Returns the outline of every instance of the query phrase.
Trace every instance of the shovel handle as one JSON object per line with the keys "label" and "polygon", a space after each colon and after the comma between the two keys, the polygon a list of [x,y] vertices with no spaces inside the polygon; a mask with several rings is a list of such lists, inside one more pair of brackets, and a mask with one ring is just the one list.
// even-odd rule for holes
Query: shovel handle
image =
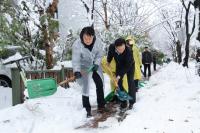
{"label": "shovel handle", "polygon": [[63,84],[71,82],[75,80],[75,76],[70,77],[72,78],[67,78],[67,79],[59,83],[58,85],[63,85]]}
{"label": "shovel handle", "polygon": [[[72,77],[68,78],[67,78],[63,81],[58,84],[58,85],[62,85],[73,81],[77,78],[73,75]],[[85,71],[81,71],[82,76],[83,75],[87,74],[87,72]],[[89,73],[89,72],[88,71],[88,73]]]}
{"label": "shovel handle", "polygon": [[112,71],[111,70],[110,66],[107,64],[106,63],[106,67],[103,63],[102,66],[102,67],[109,72],[109,73],[111,80],[116,88],[118,88],[118,84],[114,76]]}

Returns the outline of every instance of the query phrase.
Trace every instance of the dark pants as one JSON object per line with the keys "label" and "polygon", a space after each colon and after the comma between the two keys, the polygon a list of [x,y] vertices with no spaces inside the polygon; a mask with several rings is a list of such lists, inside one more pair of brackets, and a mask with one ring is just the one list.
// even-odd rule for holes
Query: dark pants
{"label": "dark pants", "polygon": [[144,64],[144,77],[146,77],[146,72],[148,68],[148,75],[150,78],[151,74],[151,65],[149,64]]}
{"label": "dark pants", "polygon": [[[98,74],[97,72],[93,72],[93,73],[92,77],[96,86],[96,90],[97,100],[98,108],[100,108],[104,107],[106,102],[105,103],[104,97],[103,82],[101,78]],[[86,108],[86,111],[90,111],[91,110],[91,106],[89,101],[89,97],[85,96],[82,96],[82,99],[83,107]]]}
{"label": "dark pants", "polygon": [[134,80],[135,85],[136,89],[136,93],[138,91],[139,87],[139,80]]}
{"label": "dark pants", "polygon": [[[128,86],[128,93],[133,99],[129,101],[130,104],[134,104],[136,101],[136,89],[133,76],[134,74],[134,69],[132,66],[130,69],[126,74],[127,74]],[[118,83],[120,89],[123,89],[122,83],[123,81],[122,82],[123,77],[121,78],[120,79]],[[116,75],[118,75],[117,73]]]}
{"label": "dark pants", "polygon": [[153,62],[154,72],[156,69],[156,62],[155,61]]}

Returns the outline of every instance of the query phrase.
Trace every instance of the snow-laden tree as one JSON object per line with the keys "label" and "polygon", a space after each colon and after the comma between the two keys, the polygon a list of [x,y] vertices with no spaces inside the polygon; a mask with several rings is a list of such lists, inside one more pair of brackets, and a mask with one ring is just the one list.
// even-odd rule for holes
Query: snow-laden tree
{"label": "snow-laden tree", "polygon": [[85,8],[86,10],[87,15],[86,15],[90,26],[94,27],[94,12],[95,8],[94,10],[95,6],[95,0],[80,0]]}
{"label": "snow-laden tree", "polygon": [[16,7],[15,3],[11,0],[1,0],[0,3],[0,47],[7,45],[17,45],[21,44],[21,39],[20,39],[23,33],[25,27],[23,26],[25,25],[21,25],[21,21],[20,21],[18,16],[18,12],[15,7]]}
{"label": "snow-laden tree", "polygon": [[[152,9],[154,8],[149,7],[149,3],[148,2],[144,2],[133,0],[124,0],[120,1],[114,0],[102,0],[98,2],[97,2],[95,10],[96,15],[95,19],[96,25],[103,42],[108,45],[114,42],[114,40],[118,37],[126,37],[127,35],[131,35],[135,36],[135,38],[140,46],[142,45],[144,46],[151,45],[151,41],[145,41],[143,40],[148,40],[148,32],[151,27],[150,23],[148,22],[151,15],[156,11]],[[104,27],[101,26],[104,25]],[[145,37],[146,39],[143,38]]]}
{"label": "snow-laden tree", "polygon": [[149,3],[145,4],[140,1],[132,0],[124,0],[120,1],[116,0],[102,0],[98,2],[97,2],[95,8],[96,17],[95,22],[97,23],[97,27],[98,25],[102,25],[104,24],[106,29],[109,30],[109,28],[123,27],[127,29],[129,29],[129,35],[131,31],[131,33],[135,33],[143,31],[145,31],[145,30],[148,25],[148,21],[147,21],[149,17],[153,12],[154,11],[146,10],[145,11],[145,7],[147,10],[148,4]]}
{"label": "snow-laden tree", "polygon": [[181,0],[181,2],[184,8],[185,12],[185,20],[186,36],[185,51],[185,55],[183,65],[184,67],[188,67],[189,53],[190,46],[192,34],[194,33],[195,27],[196,16],[194,12],[194,5],[193,1],[189,0]]}
{"label": "snow-laden tree", "polygon": [[196,18],[197,16],[196,22],[197,20],[196,25],[196,29],[198,29],[197,32],[196,36],[197,34],[197,40],[200,41],[200,0],[195,0],[194,3],[195,8],[196,12]]}
{"label": "snow-laden tree", "polygon": [[71,54],[72,56],[72,45],[79,36],[79,35],[75,33],[71,30],[69,30],[69,33],[68,31],[66,38],[65,36],[65,40],[61,40],[61,38],[58,39],[56,45],[53,49],[54,53],[54,57],[57,61],[61,61],[61,62],[66,60],[70,60],[72,59]]}
{"label": "snow-laden tree", "polygon": [[[180,63],[182,60],[182,53],[181,48],[184,43],[184,39],[183,32],[185,25],[184,27],[183,20],[183,9],[181,4],[180,1],[164,1],[166,2],[161,1],[157,1],[151,0],[152,5],[157,9],[158,9],[154,16],[155,17],[154,21],[154,25],[157,25],[157,27],[153,27],[155,28],[149,32],[151,32],[151,37],[153,40],[153,41],[157,48],[161,49],[167,54],[172,56],[174,60]],[[161,34],[158,34],[158,30],[159,32]]]}
{"label": "snow-laden tree", "polygon": [[20,0],[16,1],[8,0],[3,0],[1,6],[1,13],[2,13],[1,17],[2,21],[1,20],[2,29],[1,38],[4,37],[1,42],[7,43],[8,44],[12,44],[19,45],[24,49],[25,53],[30,54],[33,56],[36,61],[36,66],[38,66],[38,59],[45,61],[46,61],[46,68],[52,68],[53,66],[53,50],[52,50],[55,43],[54,43],[58,36],[58,21],[56,18],[56,16],[58,0],[49,1],[47,0]]}

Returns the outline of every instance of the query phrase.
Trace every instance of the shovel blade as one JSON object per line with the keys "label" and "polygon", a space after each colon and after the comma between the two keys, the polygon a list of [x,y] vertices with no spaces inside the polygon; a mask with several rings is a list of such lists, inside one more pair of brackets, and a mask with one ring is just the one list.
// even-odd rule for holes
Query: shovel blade
{"label": "shovel blade", "polygon": [[115,95],[115,93],[116,92],[112,91],[105,97],[105,101],[108,102],[112,101]]}
{"label": "shovel blade", "polygon": [[27,86],[29,97],[30,99],[35,98],[37,98],[45,96],[53,95],[57,90],[57,85],[55,80],[51,78],[48,78],[44,79],[39,79],[27,81]]}
{"label": "shovel blade", "polygon": [[118,88],[116,91],[117,93],[116,94],[119,100],[124,101],[131,100],[134,99],[130,96],[129,95],[129,94],[124,91],[123,91]]}

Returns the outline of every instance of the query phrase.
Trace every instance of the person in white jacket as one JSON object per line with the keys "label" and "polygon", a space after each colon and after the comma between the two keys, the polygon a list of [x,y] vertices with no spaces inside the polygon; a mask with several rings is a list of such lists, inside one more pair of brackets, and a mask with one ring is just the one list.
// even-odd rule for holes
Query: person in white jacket
{"label": "person in white jacket", "polygon": [[[99,112],[104,112],[105,106],[104,94],[103,73],[101,67],[101,61],[103,54],[103,43],[99,40],[101,39],[96,38],[94,29],[91,27],[84,27],[81,32],[80,34],[80,38],[74,42],[73,46],[72,47],[72,63],[74,75],[76,79],[76,80],[80,85],[82,88],[82,99],[83,107],[86,109],[87,113],[87,117],[91,117],[92,116],[91,111],[91,106],[89,100],[90,80],[93,79],[96,86],[97,101],[98,109]],[[86,71],[92,66],[93,66],[91,70],[93,71],[91,72]]]}

